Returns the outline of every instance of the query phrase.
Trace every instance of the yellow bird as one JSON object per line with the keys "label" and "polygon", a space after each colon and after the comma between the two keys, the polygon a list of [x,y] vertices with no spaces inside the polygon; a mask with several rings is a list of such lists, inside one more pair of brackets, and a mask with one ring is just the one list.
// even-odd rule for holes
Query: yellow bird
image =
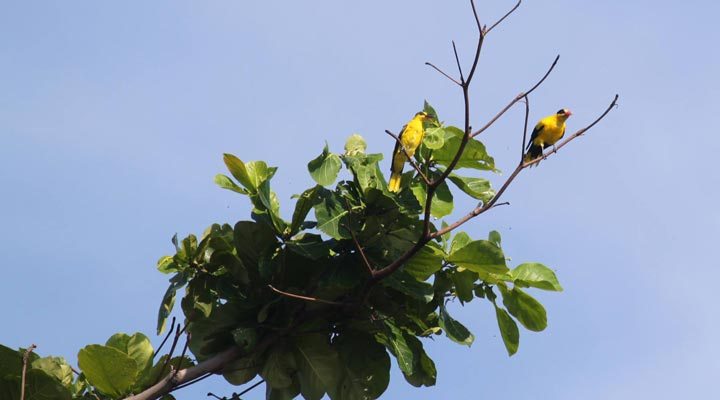
{"label": "yellow bird", "polygon": [[548,116],[540,120],[535,126],[527,147],[527,152],[524,158],[524,162],[529,162],[534,160],[542,155],[544,149],[550,146],[554,146],[565,134],[566,126],[565,122],[572,114],[569,109],[561,109],[556,114]]}
{"label": "yellow bird", "polygon": [[[425,132],[423,125],[424,121],[431,117],[426,112],[418,112],[403,128],[399,136],[400,141],[395,143],[391,168],[391,176],[388,185],[388,190],[392,192],[396,192],[400,191],[401,175],[404,165],[407,160],[406,151],[408,156],[413,157],[417,149],[422,142]],[[405,153],[400,146],[400,142],[405,150]]]}

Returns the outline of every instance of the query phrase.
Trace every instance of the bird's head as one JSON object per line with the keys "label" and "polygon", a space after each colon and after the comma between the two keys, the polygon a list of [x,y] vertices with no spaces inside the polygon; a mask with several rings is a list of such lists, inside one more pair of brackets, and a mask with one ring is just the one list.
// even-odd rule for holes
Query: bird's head
{"label": "bird's head", "polygon": [[415,114],[415,117],[421,119],[419,120],[425,121],[434,119],[434,116],[423,111],[422,111]]}
{"label": "bird's head", "polygon": [[560,118],[566,119],[572,115],[572,113],[569,109],[565,108],[561,109],[556,113]]}

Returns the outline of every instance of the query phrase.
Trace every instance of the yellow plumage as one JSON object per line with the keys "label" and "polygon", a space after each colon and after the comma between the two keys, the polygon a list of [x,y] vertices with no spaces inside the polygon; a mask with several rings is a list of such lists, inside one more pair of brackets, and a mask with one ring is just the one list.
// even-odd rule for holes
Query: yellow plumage
{"label": "yellow plumage", "polygon": [[407,160],[407,157],[400,146],[401,143],[408,155],[412,158],[422,142],[425,133],[423,123],[429,116],[424,112],[420,112],[415,115],[413,119],[404,126],[399,137],[400,143],[396,142],[393,154],[391,169],[391,176],[388,185],[388,190],[392,192],[398,192],[400,189],[401,175],[404,165]]}
{"label": "yellow plumage", "polygon": [[524,158],[524,162],[529,162],[541,156],[545,148],[552,146],[564,136],[566,126],[565,122],[572,114],[570,110],[566,109],[561,109],[555,114],[546,117],[540,120],[535,126],[527,147],[527,152]]}

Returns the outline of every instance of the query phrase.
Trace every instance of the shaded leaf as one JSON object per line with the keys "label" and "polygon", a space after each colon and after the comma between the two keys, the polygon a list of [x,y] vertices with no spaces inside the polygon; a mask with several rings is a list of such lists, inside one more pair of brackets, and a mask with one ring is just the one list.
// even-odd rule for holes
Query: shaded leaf
{"label": "shaded leaf", "polygon": [[440,327],[445,331],[446,336],[456,343],[469,346],[473,343],[474,337],[465,326],[450,316],[445,306],[441,305],[440,307],[439,322]]}
{"label": "shaded leaf", "polygon": [[519,331],[517,325],[507,312],[507,311],[495,305],[496,317],[503,341],[508,352],[509,356],[511,356],[517,352],[519,344]]}
{"label": "shaded leaf", "polygon": [[384,347],[367,334],[354,331],[343,331],[337,341],[333,343],[333,347],[337,348],[340,358],[339,366],[340,370],[339,383],[335,392],[328,390],[331,399],[356,400],[375,399],[380,397],[387,388],[390,378],[390,359]]}
{"label": "shaded leaf", "polygon": [[320,400],[326,392],[332,392],[337,388],[340,380],[341,367],[338,353],[330,346],[327,336],[322,334],[309,334],[298,337],[295,341],[295,357],[297,361],[298,371],[298,376],[301,388],[301,392],[305,400]]}
{"label": "shaded leaf", "polygon": [[503,303],[509,312],[527,329],[533,331],[543,331],[547,326],[547,318],[546,311],[542,305],[535,299],[517,287],[509,290],[502,285],[498,285],[501,291],[503,298]]}
{"label": "shaded leaf", "polygon": [[298,197],[293,214],[290,229],[290,235],[295,235],[301,228],[309,212],[315,203],[319,200],[318,196],[318,192],[321,187],[319,186],[315,186],[312,188],[308,189],[298,196]]}

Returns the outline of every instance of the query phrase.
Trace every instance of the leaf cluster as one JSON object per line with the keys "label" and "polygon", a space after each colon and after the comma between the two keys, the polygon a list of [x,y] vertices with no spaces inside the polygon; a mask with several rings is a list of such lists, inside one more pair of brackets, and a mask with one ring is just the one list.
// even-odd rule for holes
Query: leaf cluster
{"label": "leaf cluster", "polygon": [[[162,332],[179,290],[185,288],[181,304],[191,338],[189,348],[200,362],[232,346],[239,346],[245,355],[222,371],[227,381],[239,386],[259,375],[267,382],[267,399],[295,398],[320,399],[326,394],[333,399],[368,399],[380,397],[389,383],[390,360],[394,357],[407,382],[415,386],[432,386],[436,380],[436,366],[423,347],[423,339],[443,334],[456,343],[471,346],[474,337],[467,327],[451,316],[449,305],[454,301],[464,304],[480,298],[493,305],[503,341],[510,356],[518,350],[519,338],[518,322],[530,331],[542,331],[547,325],[545,308],[522,288],[562,291],[553,271],[539,263],[526,263],[510,269],[497,232],[490,232],[488,239],[473,239],[466,233],[446,234],[428,242],[396,272],[377,282],[372,281],[373,272],[393,262],[415,245],[422,234],[427,185],[415,169],[405,173],[400,193],[390,193],[379,165],[383,154],[366,154],[367,143],[358,135],[350,136],[342,154],[332,153],[327,146],[307,167],[316,185],[297,195],[291,219],[283,219],[277,195],[270,188],[276,169],[261,161],[245,162],[230,153],[223,157],[231,176],[219,175],[214,179],[219,186],[248,197],[252,206],[251,220],[209,227],[199,239],[192,234],[181,240],[174,237],[175,254],[160,258],[157,269],[172,276],[158,315],[158,333]],[[429,179],[440,176],[458,151],[464,131],[434,121],[427,126],[427,138],[414,160]],[[496,172],[494,161],[480,141],[471,138],[457,164],[456,169]],[[470,175],[448,175],[456,189],[484,203],[495,195],[487,179]],[[430,215],[439,219],[453,211],[453,191],[444,181],[434,193]],[[344,166],[349,178],[337,180]],[[435,110],[426,103],[425,111],[436,116]]]}

